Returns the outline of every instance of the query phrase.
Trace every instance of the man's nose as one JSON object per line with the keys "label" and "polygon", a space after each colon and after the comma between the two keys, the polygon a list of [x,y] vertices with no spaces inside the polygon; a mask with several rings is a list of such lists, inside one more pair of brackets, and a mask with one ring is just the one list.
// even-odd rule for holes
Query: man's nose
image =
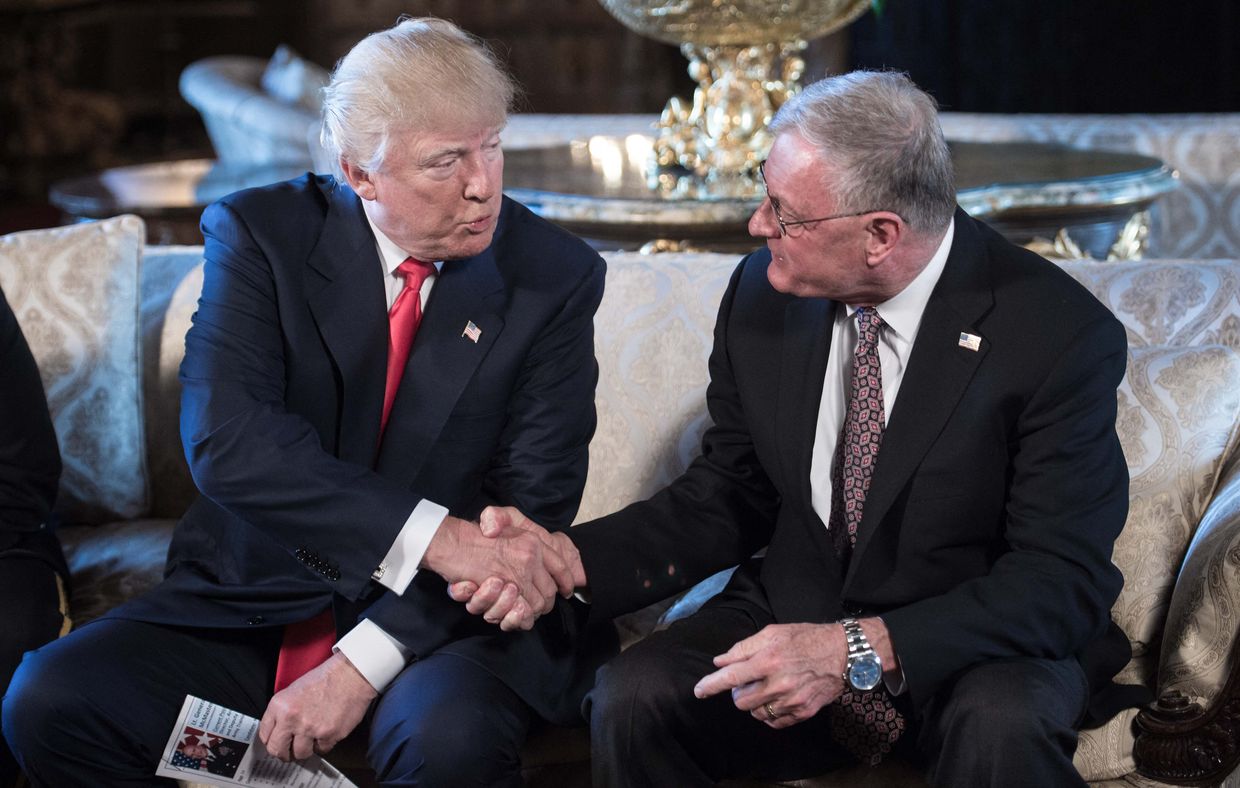
{"label": "man's nose", "polygon": [[481,157],[469,157],[466,166],[464,195],[466,199],[474,200],[482,202],[489,200],[495,195],[502,171],[502,159],[498,164],[488,161]]}
{"label": "man's nose", "polygon": [[781,235],[780,227],[769,199],[764,199],[752,215],[748,223],[748,231],[751,236],[758,238],[775,238]]}

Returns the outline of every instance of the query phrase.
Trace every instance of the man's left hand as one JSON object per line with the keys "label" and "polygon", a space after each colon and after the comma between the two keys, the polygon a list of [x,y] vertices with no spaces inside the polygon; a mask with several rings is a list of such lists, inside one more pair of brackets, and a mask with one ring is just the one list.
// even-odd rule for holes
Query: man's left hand
{"label": "man's left hand", "polygon": [[823,706],[835,700],[842,692],[847,646],[840,624],[774,624],[737,643],[727,652],[714,658],[714,664],[719,669],[703,678],[693,689],[697,698],[706,698],[730,689],[735,706],[773,728],[782,729],[813,717]]}
{"label": "man's left hand", "polygon": [[271,699],[260,723],[259,737],[271,755],[282,761],[302,760],[313,754],[324,755],[358,725],[377,692],[344,655],[337,652],[323,663],[294,682]]}

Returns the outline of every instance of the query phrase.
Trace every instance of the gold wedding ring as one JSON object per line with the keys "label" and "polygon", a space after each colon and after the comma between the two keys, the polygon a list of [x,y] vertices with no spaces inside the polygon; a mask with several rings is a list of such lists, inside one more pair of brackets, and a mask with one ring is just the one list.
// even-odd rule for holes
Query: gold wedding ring
{"label": "gold wedding ring", "polygon": [[771,703],[767,702],[764,706],[766,712],[769,720],[775,720],[778,716],[773,709]]}

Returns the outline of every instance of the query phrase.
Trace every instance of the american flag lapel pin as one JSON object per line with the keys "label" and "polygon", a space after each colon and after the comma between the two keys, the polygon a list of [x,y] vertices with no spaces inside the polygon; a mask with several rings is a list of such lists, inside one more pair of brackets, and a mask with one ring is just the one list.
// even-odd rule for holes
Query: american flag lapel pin
{"label": "american flag lapel pin", "polygon": [[461,336],[470,339],[474,344],[478,342],[482,332],[480,328],[471,320],[466,325]]}
{"label": "american flag lapel pin", "polygon": [[976,353],[980,347],[981,338],[980,336],[964,332],[961,332],[959,336],[958,345]]}

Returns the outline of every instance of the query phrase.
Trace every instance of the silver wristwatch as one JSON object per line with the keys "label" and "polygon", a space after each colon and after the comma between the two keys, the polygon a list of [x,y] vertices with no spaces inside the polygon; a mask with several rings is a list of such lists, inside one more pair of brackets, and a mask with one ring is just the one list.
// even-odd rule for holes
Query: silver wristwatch
{"label": "silver wristwatch", "polygon": [[848,648],[847,663],[843,678],[854,690],[867,691],[874,689],[881,680],[883,671],[881,659],[873,649],[857,619],[846,618],[839,621],[843,628]]}

